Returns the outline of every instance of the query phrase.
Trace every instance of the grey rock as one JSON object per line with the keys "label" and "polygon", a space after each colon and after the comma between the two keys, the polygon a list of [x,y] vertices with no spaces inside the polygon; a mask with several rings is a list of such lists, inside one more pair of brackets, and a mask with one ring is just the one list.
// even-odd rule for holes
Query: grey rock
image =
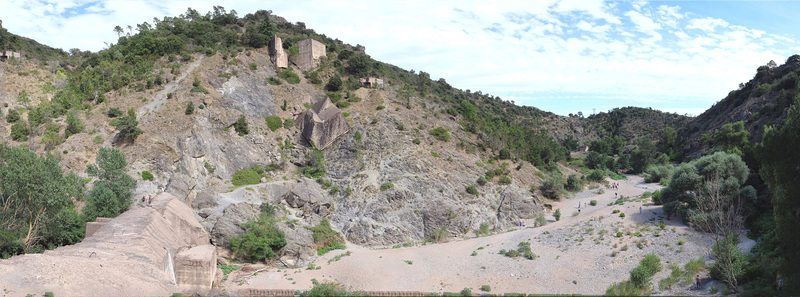
{"label": "grey rock", "polygon": [[225,210],[223,216],[219,218],[214,226],[212,233],[212,240],[216,246],[227,246],[228,240],[229,237],[239,235],[245,232],[243,225],[259,213],[257,206],[246,203],[236,203],[228,206]]}
{"label": "grey rock", "polygon": [[290,225],[280,222],[275,225],[276,228],[284,233],[287,243],[278,253],[279,258],[283,260],[304,261],[310,259],[316,255],[315,245],[313,238],[313,232],[304,227],[293,224]]}
{"label": "grey rock", "polygon": [[324,193],[322,187],[315,181],[311,179],[303,177],[298,182],[294,189],[290,192],[286,198],[286,202],[293,208],[302,208],[307,205],[311,207],[324,201],[329,203],[323,193]]}
{"label": "grey rock", "polygon": [[207,190],[200,191],[190,205],[195,209],[200,209],[213,208],[217,206],[220,198],[215,191],[206,189]]}

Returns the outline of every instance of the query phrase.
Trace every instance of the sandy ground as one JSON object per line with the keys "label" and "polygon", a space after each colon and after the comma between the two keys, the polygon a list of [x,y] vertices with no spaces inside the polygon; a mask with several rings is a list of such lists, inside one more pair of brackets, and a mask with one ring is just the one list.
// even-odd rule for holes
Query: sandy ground
{"label": "sandy ground", "polygon": [[[691,259],[707,257],[711,242],[708,237],[685,226],[679,219],[667,220],[660,206],[650,205],[649,198],[626,202],[622,205],[611,205],[618,195],[636,199],[644,192],[662,188],[656,184],[644,184],[641,177],[629,176],[628,180],[617,181],[620,185],[618,190],[606,188],[589,190],[553,203],[553,210],[560,208],[562,213],[561,221],[555,221],[551,213],[545,214],[550,222],[545,226],[533,228],[533,220],[526,220],[526,227],[483,237],[465,236],[446,243],[397,248],[377,249],[349,245],[347,250],[336,250],[318,258],[314,263],[319,269],[309,270],[305,267],[293,269],[262,268],[260,272],[252,273],[260,267],[247,267],[229,274],[222,289],[233,296],[241,289],[282,289],[305,290],[312,288],[312,279],[339,282],[349,290],[378,291],[458,292],[469,287],[473,293],[482,293],[481,286],[490,285],[492,294],[501,294],[509,292],[575,294],[603,294],[609,285],[626,279],[645,254],[654,253],[660,257],[665,268],[654,277],[654,293],[658,293],[657,282],[669,274],[667,261],[682,266]],[[521,257],[510,258],[498,253],[501,249],[515,249],[520,241],[529,241],[537,258],[530,260]],[[680,284],[672,288],[683,294],[705,294],[706,292],[688,290],[689,285]],[[619,210],[627,215],[623,219],[613,210]],[[597,200],[597,206],[589,206],[590,200]],[[664,230],[655,224],[664,221]],[[581,212],[577,213],[580,202]]]}

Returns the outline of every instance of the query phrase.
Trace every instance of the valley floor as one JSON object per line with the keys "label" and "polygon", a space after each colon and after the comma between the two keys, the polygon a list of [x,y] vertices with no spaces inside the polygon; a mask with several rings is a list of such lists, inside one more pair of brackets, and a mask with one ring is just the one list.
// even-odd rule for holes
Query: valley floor
{"label": "valley floor", "polygon": [[[657,281],[668,276],[670,263],[682,266],[691,259],[708,257],[711,243],[710,237],[686,227],[678,218],[667,220],[660,206],[650,204],[650,199],[638,198],[646,191],[652,191],[662,188],[656,184],[645,184],[639,176],[628,176],[628,180],[619,181],[619,189],[592,189],[553,203],[553,210],[561,209],[562,219],[555,222],[551,212],[546,214],[549,222],[544,226],[534,228],[532,219],[525,222],[527,227],[483,237],[471,236],[445,243],[396,248],[378,249],[349,245],[347,250],[336,250],[318,258],[313,265],[321,267],[310,271],[306,267],[291,269],[247,267],[229,274],[222,286],[224,291],[232,295],[243,289],[281,289],[306,290],[312,287],[311,279],[339,282],[351,291],[389,291],[458,292],[467,287],[475,294],[531,293],[586,294],[603,294],[610,284],[628,279],[630,272],[647,253],[655,253],[662,261],[664,269],[653,278],[653,293],[659,295]],[[498,253],[501,249],[516,249],[520,241],[530,241],[532,250],[537,256],[533,261],[522,257],[510,258]],[[668,292],[660,294],[708,295],[708,277],[705,271],[703,290],[691,290],[691,284],[679,283]],[[613,204],[617,199],[616,195],[625,196],[627,201],[623,205]],[[480,290],[484,284],[492,289],[488,293]],[[590,200],[597,200],[597,206],[590,206]],[[619,210],[627,215],[622,217],[613,210]],[[661,220],[665,224],[663,229],[657,225]],[[577,213],[580,202],[582,211]]]}

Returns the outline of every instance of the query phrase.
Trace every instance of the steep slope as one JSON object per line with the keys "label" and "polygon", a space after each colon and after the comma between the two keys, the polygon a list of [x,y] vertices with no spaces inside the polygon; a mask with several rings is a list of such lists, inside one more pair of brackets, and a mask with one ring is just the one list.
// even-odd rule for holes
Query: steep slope
{"label": "steep slope", "polygon": [[734,122],[743,121],[746,129],[750,134],[750,142],[757,142],[761,140],[764,125],[777,125],[785,118],[788,107],[796,102],[800,85],[800,55],[793,55],[782,65],[778,66],[773,62],[767,65],[759,67],[754,78],[745,84],[740,85],[740,89],[732,91],[723,99],[687,124],[683,129],[679,129],[679,134],[683,140],[681,149],[689,156],[696,157],[715,146],[712,142],[702,140],[702,136],[707,133],[713,133],[725,124]]}

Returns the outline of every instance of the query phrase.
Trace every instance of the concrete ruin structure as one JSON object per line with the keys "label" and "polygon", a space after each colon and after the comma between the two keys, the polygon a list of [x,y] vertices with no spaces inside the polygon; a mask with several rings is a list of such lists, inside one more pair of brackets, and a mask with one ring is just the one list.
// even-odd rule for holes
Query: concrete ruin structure
{"label": "concrete ruin structure", "polygon": [[[153,198],[151,206],[135,206],[113,219],[98,218],[96,222],[87,222],[87,237],[80,243],[47,251],[41,254],[24,254],[0,261],[0,279],[9,280],[5,285],[10,292],[24,293],[52,291],[55,295],[80,296],[121,296],[126,295],[149,296],[165,296],[178,292],[186,294],[208,294],[218,279],[216,246],[210,245],[209,235],[195,217],[191,208],[170,194],[162,193]],[[26,280],[18,282],[12,280]]]}
{"label": "concrete ruin structure", "polygon": [[322,57],[326,57],[326,48],[325,44],[313,39],[306,39],[298,42],[298,49],[299,55],[292,61],[297,65],[300,70],[305,71],[309,71],[314,68],[318,66]]}
{"label": "concrete ruin structure", "polygon": [[339,108],[335,106],[327,96],[318,98],[318,100],[311,108],[304,111],[296,118],[295,125],[302,133],[303,137],[313,146],[319,149],[324,149],[334,142],[336,138],[348,132],[350,127],[346,119]]}
{"label": "concrete ruin structure", "polygon": [[9,58],[21,59],[21,52],[15,52],[10,50],[6,50],[4,51],[0,51],[0,59],[5,60]]}
{"label": "concrete ruin structure", "polygon": [[288,68],[288,57],[283,47],[281,38],[275,35],[269,43],[269,52],[272,62],[276,67],[281,68]]}
{"label": "concrete ruin structure", "polygon": [[372,88],[376,87],[381,86],[384,84],[384,80],[379,78],[372,77],[368,77],[366,78],[359,78],[359,82],[361,83],[362,87],[368,88]]}

